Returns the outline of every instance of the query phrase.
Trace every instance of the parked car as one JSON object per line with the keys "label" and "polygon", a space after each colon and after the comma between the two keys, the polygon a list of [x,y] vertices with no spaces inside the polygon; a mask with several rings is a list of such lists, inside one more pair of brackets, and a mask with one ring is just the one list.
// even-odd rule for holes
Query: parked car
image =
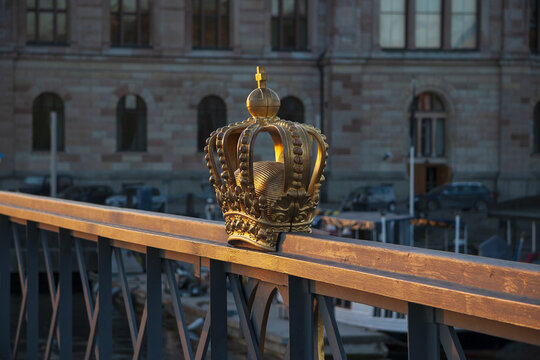
{"label": "parked car", "polygon": [[415,207],[419,210],[427,210],[432,211],[441,208],[474,209],[477,211],[486,211],[488,207],[495,202],[495,194],[484,185],[478,182],[453,182],[438,187],[425,194],[415,197]]}
{"label": "parked car", "polygon": [[[37,195],[50,195],[50,175],[38,175],[34,176],[30,176],[26,177],[24,181],[24,185],[17,190],[20,192]],[[69,187],[73,185],[73,179],[71,176],[62,174],[57,176],[57,192],[60,192]]]}
{"label": "parked car", "polygon": [[396,209],[395,193],[392,184],[382,184],[384,185],[365,186],[359,187],[350,192],[343,202],[342,201],[341,211],[372,211],[385,209],[393,213]]}
{"label": "parked car", "polygon": [[[106,205],[119,207],[140,208],[144,208],[147,210],[158,211],[162,212],[165,208],[165,204],[166,200],[164,196],[160,194],[159,189],[152,187],[136,186],[131,187],[127,187],[123,189],[121,194],[113,195],[109,197],[105,200]],[[151,192],[151,209],[145,208],[144,204],[140,204],[141,191],[143,191],[148,188]]]}
{"label": "parked car", "polygon": [[82,201],[97,204],[105,204],[105,200],[113,194],[113,190],[110,186],[102,185],[89,185],[85,186],[72,186],[67,188],[58,194],[58,197],[71,200]]}

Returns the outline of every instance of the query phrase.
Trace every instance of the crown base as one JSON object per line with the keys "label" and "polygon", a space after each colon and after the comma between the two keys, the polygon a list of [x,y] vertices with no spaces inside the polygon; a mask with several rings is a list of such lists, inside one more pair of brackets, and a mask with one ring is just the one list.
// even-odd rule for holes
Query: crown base
{"label": "crown base", "polygon": [[275,238],[274,245],[266,244],[256,240],[248,236],[243,235],[239,234],[234,234],[230,235],[228,239],[228,243],[236,247],[262,251],[268,252],[272,252],[276,251],[277,237],[278,233],[272,234]]}

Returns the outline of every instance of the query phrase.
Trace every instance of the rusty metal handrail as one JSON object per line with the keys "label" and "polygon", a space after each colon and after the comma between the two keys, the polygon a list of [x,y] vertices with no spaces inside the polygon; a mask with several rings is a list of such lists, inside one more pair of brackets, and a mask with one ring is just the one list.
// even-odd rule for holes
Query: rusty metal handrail
{"label": "rusty metal handrail", "polygon": [[529,343],[540,345],[540,267],[536,265],[388,244],[318,235],[287,234],[282,237],[280,247],[275,254],[229,247],[223,225],[217,222],[134,210],[127,210],[9,192],[0,192],[0,213],[19,223],[34,222],[46,230],[68,229],[73,237],[96,241],[100,238],[110,239],[114,247],[125,248],[145,253],[148,247],[158,249],[162,258],[191,262],[197,267],[208,266],[215,260],[225,263],[225,271],[254,277],[286,288],[290,276],[307,279],[311,294],[338,297],[408,314],[412,303],[432,308],[435,322]]}

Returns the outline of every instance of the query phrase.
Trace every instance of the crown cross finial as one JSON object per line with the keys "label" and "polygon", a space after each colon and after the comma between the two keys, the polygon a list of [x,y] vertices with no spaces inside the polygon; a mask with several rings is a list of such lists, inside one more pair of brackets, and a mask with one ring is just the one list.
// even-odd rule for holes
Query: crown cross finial
{"label": "crown cross finial", "polygon": [[257,69],[257,74],[256,72],[255,78],[258,83],[258,87],[261,88],[266,88],[267,74],[264,67],[260,66],[258,66]]}

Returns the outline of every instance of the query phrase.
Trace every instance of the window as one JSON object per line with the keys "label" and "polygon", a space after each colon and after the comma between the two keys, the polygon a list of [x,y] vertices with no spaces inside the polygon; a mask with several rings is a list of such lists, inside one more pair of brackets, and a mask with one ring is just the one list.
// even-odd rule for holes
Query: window
{"label": "window", "polygon": [[384,48],[403,48],[405,45],[405,0],[381,0],[380,27],[380,45]]}
{"label": "window", "polygon": [[26,30],[27,42],[30,44],[66,44],[67,40],[67,9],[66,0],[26,0]]}
{"label": "window", "polygon": [[194,48],[221,49],[225,49],[229,48],[229,0],[192,0],[192,10],[193,14],[192,25],[192,44]]}
{"label": "window", "polygon": [[540,153],[540,102],[538,102],[535,107],[534,109],[533,130],[533,153],[538,154]]}
{"label": "window", "polygon": [[302,102],[298,98],[291,96],[287,96],[281,100],[280,108],[277,114],[281,119],[293,121],[303,123],[304,121],[304,107]]}
{"label": "window", "polygon": [[272,0],[272,50],[307,50],[307,0]]}
{"label": "window", "polygon": [[210,95],[201,100],[198,106],[198,150],[203,151],[206,144],[206,140],[210,133],[215,130],[226,125],[226,107],[224,102],[219,96]]}
{"label": "window", "polygon": [[416,97],[415,116],[414,120],[411,126],[413,126],[413,134],[415,134],[415,139],[413,139],[415,146],[415,154],[419,157],[445,157],[445,124],[447,116],[442,102],[434,93],[423,93]]}
{"label": "window", "polygon": [[56,112],[57,116],[57,151],[64,151],[64,105],[62,99],[57,95],[53,93],[43,93],[34,100],[33,104],[32,139],[32,147],[33,151],[49,151],[51,147],[51,125],[50,127],[51,112]]}
{"label": "window", "polygon": [[147,115],[146,104],[142,98],[132,93],[121,98],[118,103],[117,110],[117,151],[146,151],[146,138],[147,134],[146,125],[147,121],[146,119]]}
{"label": "window", "polygon": [[111,22],[110,26],[111,34],[111,42],[112,46],[123,46],[132,47],[149,45],[149,0],[111,0]]}
{"label": "window", "polygon": [[540,37],[538,33],[538,27],[540,20],[540,11],[539,0],[529,0],[529,9],[530,13],[529,17],[530,21],[529,26],[529,38],[530,50],[533,52],[540,52]]}
{"label": "window", "polygon": [[437,49],[454,50],[473,49],[477,48],[478,4],[477,0],[380,0],[379,29],[379,42],[382,49]]}

